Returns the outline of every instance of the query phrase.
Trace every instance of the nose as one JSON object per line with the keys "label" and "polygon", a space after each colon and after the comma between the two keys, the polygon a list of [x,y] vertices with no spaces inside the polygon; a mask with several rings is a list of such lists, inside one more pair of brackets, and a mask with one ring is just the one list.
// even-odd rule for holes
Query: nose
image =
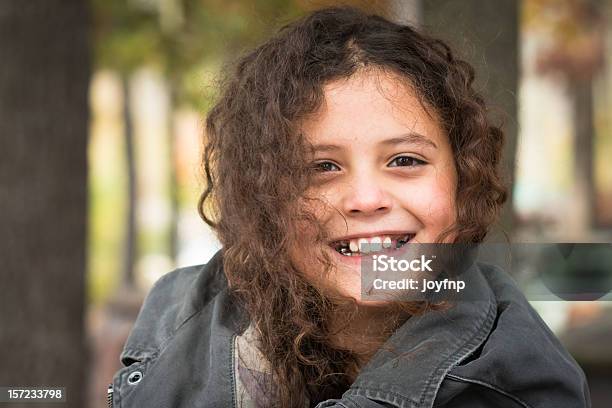
{"label": "nose", "polygon": [[391,209],[392,201],[390,195],[376,178],[361,174],[361,175],[352,179],[346,187],[346,191],[344,195],[343,206],[345,214],[354,216],[361,215],[377,215],[386,213]]}

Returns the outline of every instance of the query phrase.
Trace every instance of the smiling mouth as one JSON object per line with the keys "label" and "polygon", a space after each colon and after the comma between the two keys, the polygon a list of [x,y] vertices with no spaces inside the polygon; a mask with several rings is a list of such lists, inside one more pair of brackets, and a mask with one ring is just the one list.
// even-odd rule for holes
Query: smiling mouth
{"label": "smiling mouth", "polygon": [[366,254],[378,252],[391,249],[392,250],[397,250],[409,242],[415,237],[416,233],[406,233],[402,234],[377,236],[373,237],[355,238],[351,239],[334,241],[329,244],[335,251],[344,256],[359,256]]}

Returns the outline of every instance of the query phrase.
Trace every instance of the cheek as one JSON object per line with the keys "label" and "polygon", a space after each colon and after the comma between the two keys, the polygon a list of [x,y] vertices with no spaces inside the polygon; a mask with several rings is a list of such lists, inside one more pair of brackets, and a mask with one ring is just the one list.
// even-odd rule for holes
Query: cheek
{"label": "cheek", "polygon": [[315,237],[314,233],[307,230],[301,230],[301,240],[295,240],[290,244],[289,251],[292,261],[297,268],[307,280],[312,281],[316,279],[319,273],[320,267],[313,261],[317,259],[317,253],[313,244]]}
{"label": "cheek", "polygon": [[314,218],[323,225],[330,221],[334,214],[337,213],[337,209],[339,204],[339,188],[320,188],[313,188],[309,189],[306,196],[312,198],[307,200],[303,200],[302,204],[304,209],[314,216]]}
{"label": "cheek", "polygon": [[456,218],[455,195],[455,185],[454,178],[449,176],[439,177],[431,176],[405,186],[401,193],[401,201],[404,208],[412,213],[422,224],[426,229],[434,229],[439,232],[455,222]]}

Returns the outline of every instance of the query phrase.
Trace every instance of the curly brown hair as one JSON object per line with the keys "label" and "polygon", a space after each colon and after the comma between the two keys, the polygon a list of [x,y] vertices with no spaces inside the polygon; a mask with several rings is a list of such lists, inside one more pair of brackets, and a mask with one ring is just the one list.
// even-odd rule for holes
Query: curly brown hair
{"label": "curly brown hair", "polygon": [[[498,170],[503,141],[502,130],[489,122],[483,98],[473,89],[474,71],[469,64],[456,58],[446,44],[405,25],[396,24],[378,15],[369,15],[352,7],[335,7],[315,11],[281,28],[278,33],[263,44],[238,58],[222,77],[220,98],[208,114],[203,164],[207,185],[198,205],[202,218],[215,229],[223,246],[224,269],[232,292],[245,308],[261,339],[260,349],[272,365],[280,407],[303,407],[307,400],[318,400],[335,395],[348,387],[359,366],[360,356],[353,351],[336,345],[331,339],[337,334],[330,323],[330,317],[347,312],[349,321],[355,310],[355,303],[318,289],[306,279],[290,255],[290,250],[299,240],[304,222],[315,227],[317,242],[325,242],[325,231],[303,204],[312,177],[308,145],[297,124],[320,107],[324,97],[323,86],[331,81],[349,77],[361,69],[377,68],[397,74],[413,87],[424,105],[434,110],[449,138],[458,176],[456,199],[457,221],[438,238],[452,237],[455,242],[481,242],[496,219],[506,198],[506,191]],[[424,313],[431,305],[416,303],[403,307],[411,314]],[[322,252],[320,262],[327,271],[331,260]],[[388,326],[396,327],[398,320]]]}

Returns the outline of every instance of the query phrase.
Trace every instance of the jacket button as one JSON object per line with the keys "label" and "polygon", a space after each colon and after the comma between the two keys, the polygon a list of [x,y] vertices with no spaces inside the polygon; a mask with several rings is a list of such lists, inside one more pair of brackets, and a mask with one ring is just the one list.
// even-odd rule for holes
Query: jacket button
{"label": "jacket button", "polygon": [[141,380],[143,376],[141,372],[139,371],[135,371],[131,373],[130,373],[127,379],[128,383],[128,384],[132,385],[136,384],[141,381]]}

